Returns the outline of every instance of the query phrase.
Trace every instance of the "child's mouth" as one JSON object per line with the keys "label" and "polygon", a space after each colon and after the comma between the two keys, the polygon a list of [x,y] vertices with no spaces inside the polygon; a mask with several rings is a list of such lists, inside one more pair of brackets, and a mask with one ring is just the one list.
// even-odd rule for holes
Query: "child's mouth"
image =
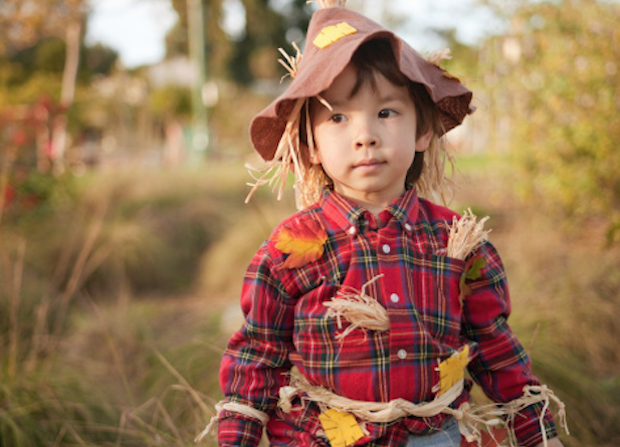
{"label": "child's mouth", "polygon": [[359,162],[354,165],[354,168],[357,169],[365,171],[373,171],[378,169],[385,163],[381,161],[376,159],[369,159],[367,160],[363,160]]}

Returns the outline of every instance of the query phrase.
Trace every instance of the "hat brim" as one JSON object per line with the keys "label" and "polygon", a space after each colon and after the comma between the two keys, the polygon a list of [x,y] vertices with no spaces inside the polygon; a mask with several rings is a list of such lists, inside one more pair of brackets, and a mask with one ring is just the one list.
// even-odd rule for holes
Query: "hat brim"
{"label": "hat brim", "polygon": [[[362,15],[344,8],[327,8],[315,12],[309,26],[307,44],[294,79],[286,90],[262,111],[254,117],[250,125],[250,138],[255,149],[265,161],[272,160],[294,105],[298,99],[317,96],[330,87],[336,77],[344,70],[359,47],[367,41],[382,39],[389,42],[401,72],[411,81],[424,85],[439,111],[444,133],[461,124],[465,116],[475,110],[471,106],[472,92],[438,66],[428,61],[395,34]],[[311,40],[324,28],[345,22],[357,31],[323,48],[316,47]]]}

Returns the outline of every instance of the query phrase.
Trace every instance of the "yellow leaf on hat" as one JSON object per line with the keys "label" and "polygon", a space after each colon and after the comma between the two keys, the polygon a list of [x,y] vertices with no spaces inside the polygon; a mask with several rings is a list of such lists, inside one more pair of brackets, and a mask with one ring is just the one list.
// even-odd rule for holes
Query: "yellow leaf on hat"
{"label": "yellow leaf on hat", "polygon": [[355,418],[352,414],[334,409],[329,409],[319,415],[319,419],[326,434],[330,442],[331,447],[346,447],[352,445],[358,440],[365,436],[364,432]]}
{"label": "yellow leaf on hat", "polygon": [[442,395],[464,378],[465,369],[469,362],[469,346],[465,345],[461,351],[453,353],[452,356],[446,359],[439,364],[440,380],[440,388],[439,395]]}
{"label": "yellow leaf on hat", "polygon": [[341,22],[341,23],[323,28],[321,31],[313,41],[313,44],[319,48],[323,49],[346,36],[356,33],[358,31],[353,27],[345,22]]}

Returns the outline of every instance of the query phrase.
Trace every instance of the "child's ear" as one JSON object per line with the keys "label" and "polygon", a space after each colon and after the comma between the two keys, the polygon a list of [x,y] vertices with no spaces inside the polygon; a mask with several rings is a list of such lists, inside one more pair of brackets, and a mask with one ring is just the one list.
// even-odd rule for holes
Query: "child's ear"
{"label": "child's ear", "polygon": [[431,139],[432,139],[433,133],[432,129],[429,129],[426,133],[417,139],[415,146],[415,151],[418,152],[423,152],[429,147]]}

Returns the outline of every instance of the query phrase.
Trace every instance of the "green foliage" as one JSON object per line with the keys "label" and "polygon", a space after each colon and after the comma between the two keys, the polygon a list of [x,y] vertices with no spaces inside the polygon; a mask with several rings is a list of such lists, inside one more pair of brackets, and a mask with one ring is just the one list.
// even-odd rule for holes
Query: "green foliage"
{"label": "green foliage", "polygon": [[114,50],[102,44],[98,43],[91,47],[82,47],[80,58],[82,61],[82,69],[78,76],[83,78],[84,74],[95,75],[107,75],[111,73],[118,58],[118,53]]}
{"label": "green foliage", "polygon": [[[9,56],[0,57],[0,102],[2,106],[0,112],[7,104],[18,105],[31,104],[37,102],[43,95],[58,100],[60,94],[62,75],[64,69],[65,51],[66,46],[63,40],[56,38],[49,38],[37,42],[34,46],[26,48]],[[81,47],[81,62],[78,72],[78,87],[83,87],[88,85],[95,75],[105,75],[110,74],[118,57],[116,52],[100,45],[92,47]],[[82,91],[78,88],[78,100]]]}
{"label": "green foliage", "polygon": [[55,212],[60,205],[71,203],[75,197],[76,192],[75,177],[70,174],[56,175],[49,173],[41,173],[35,170],[25,170],[9,179],[14,192],[11,202],[7,208],[7,220],[16,223],[48,218]]}
{"label": "green foliage", "polygon": [[[281,10],[275,10],[271,0],[240,0],[246,15],[246,26],[241,35],[231,39],[222,28],[223,16],[223,0],[203,1],[205,20],[205,51],[207,55],[207,65],[210,75],[217,78],[229,78],[240,85],[247,85],[258,78],[276,78],[281,76],[281,68],[277,61],[279,54],[276,50],[281,47],[287,49],[291,46],[287,37],[287,31],[301,32],[305,33],[311,12],[305,0],[289,0],[281,5]],[[167,37],[167,55],[187,54],[187,13],[185,0],[173,0],[172,4],[179,15],[180,21]]]}
{"label": "green foliage", "polygon": [[620,30],[617,25],[620,9],[619,3],[591,0],[566,0],[559,2],[524,3],[515,14],[512,38],[500,38],[505,50],[507,42],[521,51],[516,58],[504,52],[504,59],[481,69],[501,74],[495,92],[500,99],[499,120],[509,118],[513,131],[499,138],[509,139],[520,187],[526,196],[535,200],[548,210],[569,218],[568,222],[577,227],[590,220],[601,220],[610,232],[620,224],[620,155],[616,143],[620,137]]}
{"label": "green foliage", "polygon": [[42,39],[53,37],[64,37],[68,27],[83,20],[88,3],[84,0],[38,0],[34,2],[22,0],[3,0],[0,10],[0,54],[7,53],[13,53],[34,44]]}
{"label": "green foliage", "polygon": [[170,119],[172,118],[181,119],[185,118],[187,120],[191,115],[191,91],[187,88],[179,87],[170,85],[161,88],[155,91],[150,95],[149,104],[149,108],[155,117],[162,119]]}

